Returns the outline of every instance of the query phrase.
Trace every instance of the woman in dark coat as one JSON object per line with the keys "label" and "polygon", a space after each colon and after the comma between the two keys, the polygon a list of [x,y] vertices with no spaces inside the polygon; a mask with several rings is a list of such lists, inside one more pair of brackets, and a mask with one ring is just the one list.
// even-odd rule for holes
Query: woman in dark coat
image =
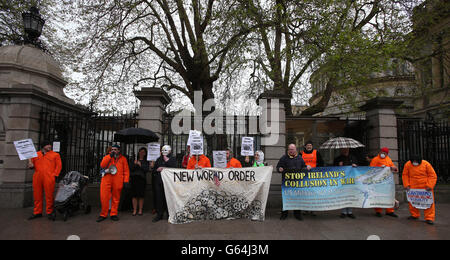
{"label": "woman in dark coat", "polygon": [[149,163],[147,160],[147,149],[143,147],[139,150],[137,158],[134,162],[133,166],[132,166],[130,175],[131,181],[131,190],[133,210],[133,217],[137,214],[142,217],[143,213],[143,209],[145,193],[146,188],[147,180],[146,176],[149,171]]}
{"label": "woman in dark coat", "polygon": [[157,216],[151,221],[156,222],[163,218],[163,214],[167,211],[167,206],[164,189],[163,182],[161,177],[161,173],[164,168],[177,168],[177,163],[176,158],[172,156],[171,152],[171,148],[168,144],[162,147],[161,155],[156,161],[152,171],[154,183],[154,191],[155,203],[156,203],[155,207],[157,212]]}

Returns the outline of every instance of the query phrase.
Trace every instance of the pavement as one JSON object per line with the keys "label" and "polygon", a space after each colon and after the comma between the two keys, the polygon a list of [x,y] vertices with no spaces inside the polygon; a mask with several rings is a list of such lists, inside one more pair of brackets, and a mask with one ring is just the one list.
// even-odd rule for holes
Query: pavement
{"label": "pavement", "polygon": [[450,239],[450,204],[436,204],[437,217],[434,225],[428,225],[423,220],[423,212],[421,220],[416,221],[408,220],[409,213],[407,204],[402,204],[397,213],[400,218],[394,218],[387,216],[380,218],[376,217],[372,209],[353,209],[357,219],[339,218],[340,211],[315,212],[317,216],[304,215],[304,221],[297,221],[290,212],[288,219],[283,221],[279,220],[280,212],[275,209],[267,209],[266,214],[266,220],[262,222],[256,222],[244,219],[215,221],[206,221],[174,225],[165,220],[152,224],[153,215],[149,212],[144,212],[144,216],[133,216],[128,212],[119,212],[120,221],[116,222],[108,219],[100,223],[95,222],[100,209],[94,207],[90,214],[86,215],[79,213],[64,222],[61,215],[58,215],[56,221],[50,221],[45,217],[30,221],[26,219],[31,215],[32,209],[1,209],[0,214],[0,240],[64,240],[68,239],[95,240],[365,240],[369,239],[394,240],[445,240]]}

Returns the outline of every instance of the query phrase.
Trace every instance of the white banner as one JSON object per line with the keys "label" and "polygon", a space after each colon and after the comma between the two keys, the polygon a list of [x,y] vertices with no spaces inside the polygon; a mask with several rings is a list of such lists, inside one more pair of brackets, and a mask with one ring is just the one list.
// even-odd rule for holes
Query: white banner
{"label": "white banner", "polygon": [[434,199],[433,194],[431,191],[427,191],[424,189],[410,189],[407,193],[407,201],[411,203],[412,206],[418,209],[429,209],[432,205],[434,203]]}
{"label": "white banner", "polygon": [[272,166],[261,167],[230,169],[206,168],[199,170],[171,169],[167,168],[162,171],[161,175],[164,183],[164,187],[169,214],[169,222],[173,224],[180,224],[194,221],[245,218],[261,221],[265,220],[265,212],[272,174],[273,169]]}

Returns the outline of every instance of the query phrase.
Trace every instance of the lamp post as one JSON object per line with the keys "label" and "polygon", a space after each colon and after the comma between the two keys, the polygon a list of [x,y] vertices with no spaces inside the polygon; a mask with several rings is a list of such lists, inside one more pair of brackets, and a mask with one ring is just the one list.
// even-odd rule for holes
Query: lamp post
{"label": "lamp post", "polygon": [[45,23],[45,20],[40,16],[38,8],[36,6],[32,6],[29,11],[30,12],[26,12],[22,13],[23,22],[25,33],[25,43],[33,44],[34,45],[39,48],[42,48],[40,43],[38,39],[42,32],[42,29]]}

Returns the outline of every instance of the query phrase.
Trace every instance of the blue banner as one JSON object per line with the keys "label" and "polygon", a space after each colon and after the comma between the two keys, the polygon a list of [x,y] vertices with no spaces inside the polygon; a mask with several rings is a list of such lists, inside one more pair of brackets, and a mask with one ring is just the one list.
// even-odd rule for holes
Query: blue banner
{"label": "blue banner", "polygon": [[314,168],[309,171],[285,170],[282,175],[282,188],[283,210],[295,210],[322,211],[333,210],[350,207],[351,208],[393,208],[395,201],[395,185],[393,175],[390,168],[374,167],[359,167],[346,166],[342,167],[320,167]]}

